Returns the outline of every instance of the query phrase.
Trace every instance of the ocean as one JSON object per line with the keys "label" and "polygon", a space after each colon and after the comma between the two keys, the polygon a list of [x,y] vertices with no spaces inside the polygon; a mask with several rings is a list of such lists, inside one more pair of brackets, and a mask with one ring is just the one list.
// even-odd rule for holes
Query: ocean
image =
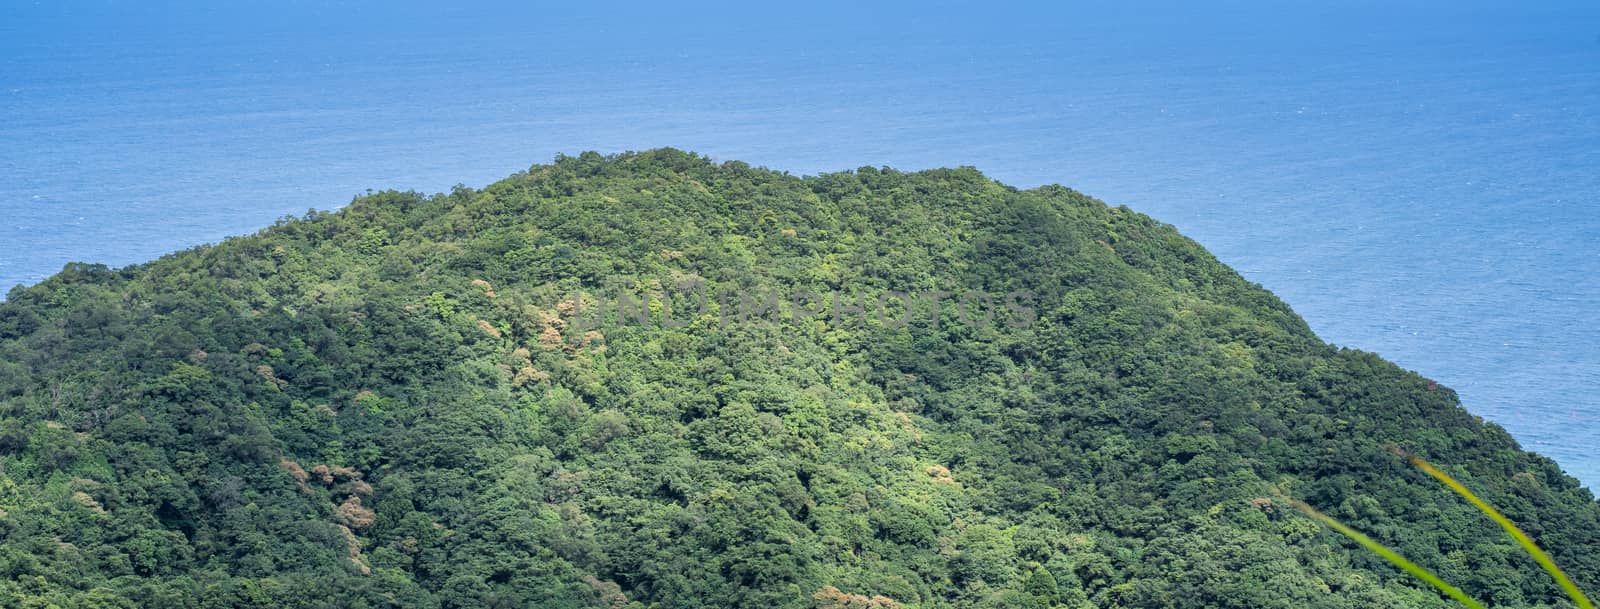
{"label": "ocean", "polygon": [[36,4],[8,0],[0,8],[0,286],[35,283],[73,260],[125,265],[260,228],[285,215],[339,207],[367,189],[447,190],[456,182],[478,187],[561,153],[614,152],[669,146],[804,174],[882,164],[907,169],[970,164],[1013,186],[1059,183],[1169,222],[1293,306],[1329,342],[1375,352],[1456,389],[1469,410],[1507,428],[1525,447],[1550,456],[1592,488],[1600,482],[1600,257],[1600,5],[1593,3],[1349,2],[1311,8],[1263,2],[1133,2],[1114,9],[1052,3],[809,3],[803,6],[491,3],[440,8],[414,3],[288,1],[268,7],[217,7],[185,2],[86,0]]}

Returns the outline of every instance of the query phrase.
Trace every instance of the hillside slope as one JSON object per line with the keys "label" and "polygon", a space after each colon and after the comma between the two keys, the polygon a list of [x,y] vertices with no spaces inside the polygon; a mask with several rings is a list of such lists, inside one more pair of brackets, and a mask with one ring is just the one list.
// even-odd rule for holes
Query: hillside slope
{"label": "hillside slope", "polygon": [[909,173],[874,168],[803,178],[669,150],[562,158],[481,189],[432,196],[384,191],[247,236],[120,270],[77,264],[39,285],[11,291],[0,316],[0,607],[1448,607],[1446,600],[1283,505],[1291,495],[1345,519],[1499,607],[1566,606],[1550,580],[1475,510],[1384,451],[1392,443],[1444,465],[1536,536],[1584,587],[1600,589],[1600,516],[1592,496],[1548,461],[1461,409],[1453,392],[1370,354],[1327,346],[1285,305],[1164,224],[1058,186],[1017,191],[967,168]]}

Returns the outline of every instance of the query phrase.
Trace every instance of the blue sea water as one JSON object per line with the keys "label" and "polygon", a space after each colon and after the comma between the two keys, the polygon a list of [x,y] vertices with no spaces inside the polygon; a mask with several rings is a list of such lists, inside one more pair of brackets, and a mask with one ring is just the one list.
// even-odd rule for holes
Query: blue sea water
{"label": "blue sea water", "polygon": [[36,3],[0,0],[0,286],[37,282],[71,260],[124,265],[262,227],[282,215],[340,206],[367,189],[447,190],[454,183],[481,185],[560,154],[672,146],[805,174],[877,164],[909,169],[968,164],[1015,186],[1061,183],[1169,222],[1290,303],[1328,341],[1378,353],[1457,389],[1470,410],[1504,426],[1528,448],[1551,456],[1591,487],[1600,483],[1600,278],[1600,3],[1344,2],[1310,8],[1258,1],[1117,3],[1117,9],[1069,4],[813,3],[774,8],[750,4],[454,4],[287,1],[269,7],[101,0]]}

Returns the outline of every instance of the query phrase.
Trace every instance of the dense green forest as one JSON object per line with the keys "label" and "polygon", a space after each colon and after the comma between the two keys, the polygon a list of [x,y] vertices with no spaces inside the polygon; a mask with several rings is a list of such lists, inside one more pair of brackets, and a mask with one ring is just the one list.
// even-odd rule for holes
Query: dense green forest
{"label": "dense green forest", "polygon": [[[1190,608],[1450,607],[1450,601],[1286,505],[1298,498],[1361,529],[1497,607],[1570,607],[1542,571],[1475,509],[1386,450],[1395,445],[1439,463],[1522,525],[1585,587],[1600,590],[1600,510],[1574,479],[1461,407],[1453,391],[1369,354],[1322,343],[1282,301],[1236,274],[1169,226],[1056,185],[1019,191],[966,168],[909,173],[876,167],[804,178],[668,149],[620,155],[562,157],[479,190],[458,187],[448,194],[374,192],[333,213],[311,212],[248,235],[123,269],[77,263],[39,285],[14,289],[0,307],[0,607],[367,607]],[[993,295],[994,320],[979,319],[972,292]],[[682,285],[704,285],[702,307],[686,301]],[[884,294],[951,294],[943,299],[886,299]],[[1025,291],[1026,317],[1003,300]]]}

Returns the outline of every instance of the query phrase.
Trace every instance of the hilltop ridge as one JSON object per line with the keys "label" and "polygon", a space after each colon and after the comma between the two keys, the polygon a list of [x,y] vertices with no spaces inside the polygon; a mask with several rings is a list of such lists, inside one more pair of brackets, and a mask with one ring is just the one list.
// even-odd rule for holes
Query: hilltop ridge
{"label": "hilltop ridge", "polygon": [[1449,602],[1282,504],[1289,495],[1337,515],[1498,607],[1568,606],[1556,586],[1475,510],[1386,452],[1394,444],[1445,466],[1542,542],[1583,587],[1600,589],[1600,514],[1591,494],[1546,458],[1523,450],[1501,429],[1466,412],[1452,391],[1369,353],[1327,346],[1289,307],[1165,224],[1058,185],[1016,190],[969,168],[904,172],[878,167],[802,177],[662,148],[638,153],[562,157],[483,188],[428,195],[391,191],[122,270],[77,263],[38,285],[13,290],[0,309],[0,598],[6,606],[127,607],[1448,607]]}

